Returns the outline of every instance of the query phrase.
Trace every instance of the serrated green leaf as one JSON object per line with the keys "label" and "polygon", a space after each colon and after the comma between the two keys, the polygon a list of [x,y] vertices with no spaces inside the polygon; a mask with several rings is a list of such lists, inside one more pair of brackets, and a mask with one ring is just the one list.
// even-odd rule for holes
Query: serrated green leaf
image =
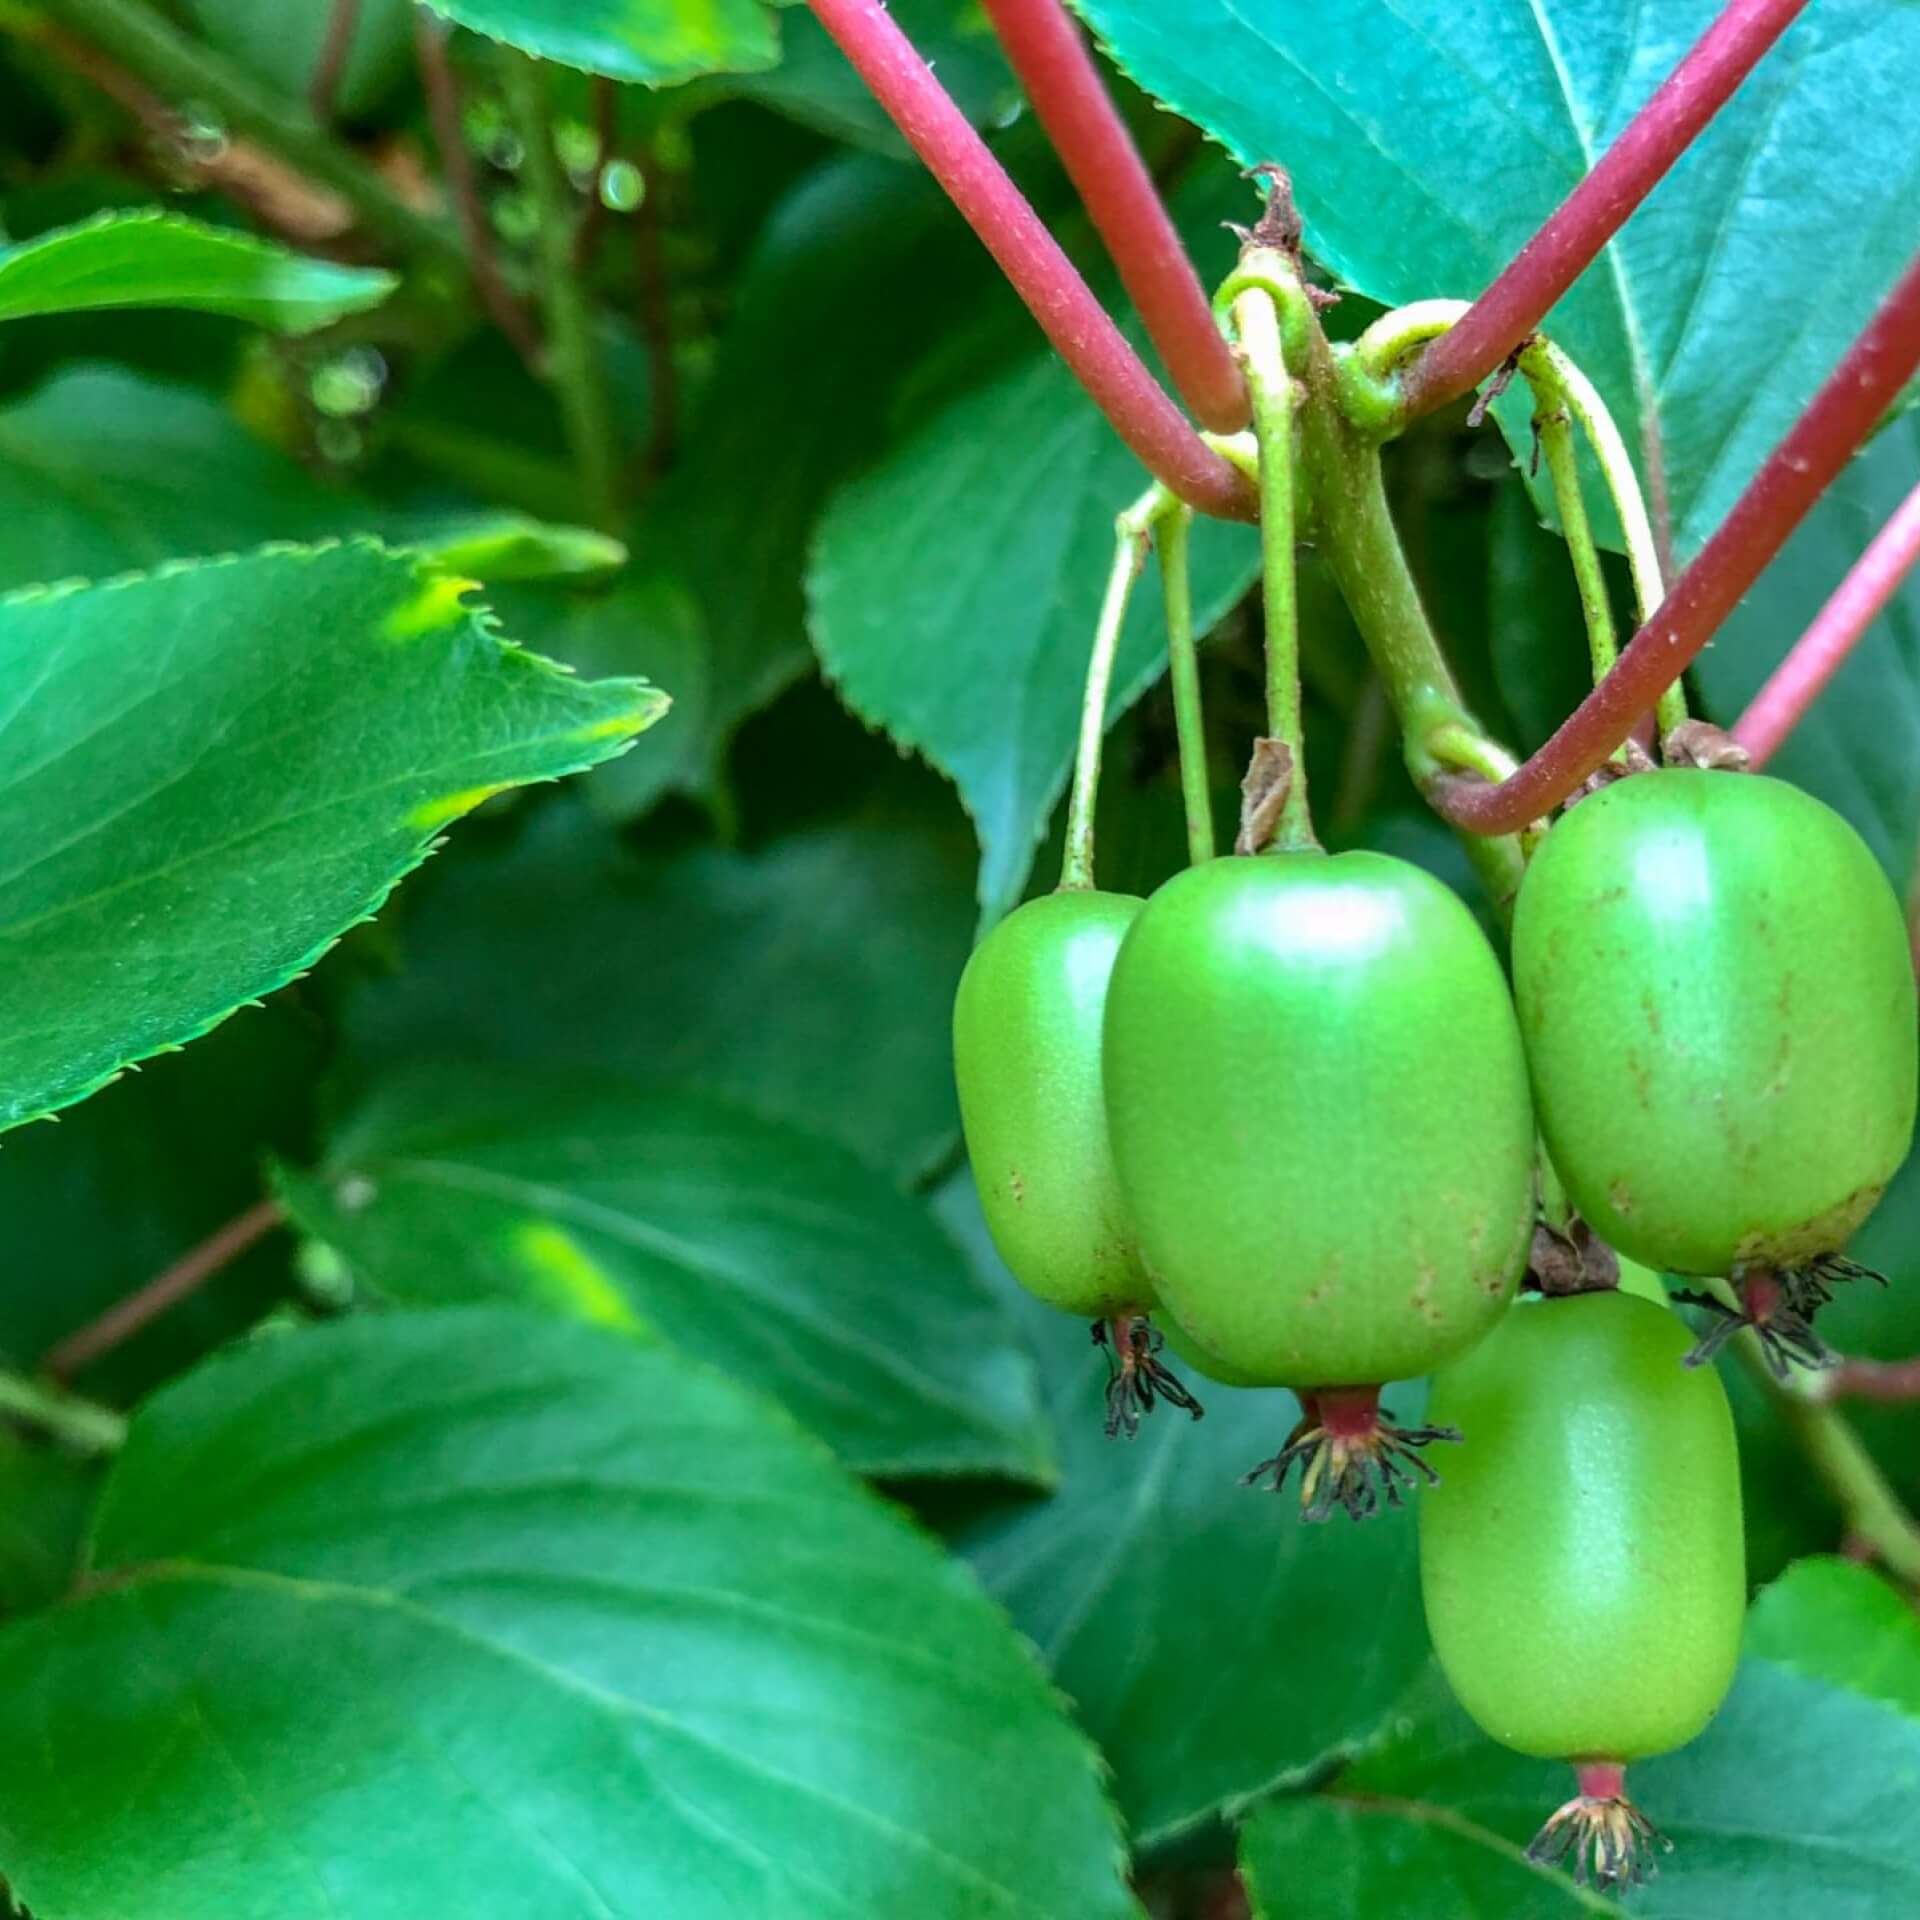
{"label": "serrated green leaf", "polygon": [[700,846],[676,855],[635,856],[576,805],[545,808],[507,849],[434,863],[403,932],[410,966],[357,996],[347,1014],[348,1044],[362,1077],[402,1061],[494,1061],[614,1070],[696,1086],[838,1140],[896,1174],[916,1174],[947,1148],[958,1127],[950,1057],[950,1003],[970,943],[969,838],[929,778],[903,775],[855,818],[786,835],[750,852]]}
{"label": "serrated green leaf", "polygon": [[581,788],[593,810],[614,822],[636,819],[665,794],[679,792],[704,800],[721,771],[716,763],[723,736],[714,716],[731,702],[714,680],[712,655],[699,605],[676,574],[630,569],[612,585],[582,589],[559,583],[489,586],[489,598],[510,630],[532,648],[591,676],[638,674],[674,690],[674,725],[643,755],[627,755],[588,774]]}
{"label": "serrated green leaf", "polygon": [[1030,1354],[995,1300],[919,1204],[837,1145],[708,1095],[582,1077],[437,1073],[385,1088],[334,1139],[317,1174],[283,1176],[282,1193],[299,1227],[322,1241],[369,1292],[409,1305],[437,1305],[500,1298],[668,1342],[772,1395],[858,1471],[892,1476],[982,1474],[1049,1480],[1052,1462]]}
{"label": "serrated green leaf", "polygon": [[[1907,579],[1770,762],[1769,771],[1811,790],[1843,813],[1874,849],[1897,889],[1908,890],[1920,844],[1920,577]],[[1920,418],[1908,415],[1886,427],[1842,473],[1695,664],[1693,676],[1710,717],[1731,725],[1910,489],[1920,468]]]}
{"label": "serrated green leaf", "polygon": [[[1920,1899],[1920,1725],[1909,1714],[1760,1658],[1747,1657],[1726,1705],[1704,1734],[1679,1752],[1632,1766],[1628,1786],[1646,1815],[1674,1844],[1651,1888],[1630,1898],[1626,1911],[1666,1920],[1720,1920],[1745,1912],[1802,1911],[1840,1920],[1895,1920]],[[1524,1845],[1573,1788],[1569,1768],[1512,1754],[1485,1739],[1452,1701],[1436,1671],[1413,1690],[1390,1740],[1338,1780],[1333,1797],[1411,1802],[1417,1818],[1465,1823],[1513,1849]],[[1455,1908],[1426,1904],[1418,1877],[1373,1885],[1384,1906],[1306,1904],[1299,1885],[1278,1862],[1259,1873],[1271,1917],[1298,1911],[1314,1920],[1353,1920],[1386,1910],[1413,1920],[1453,1920]]]}
{"label": "serrated green leaf", "polygon": [[655,86],[673,85],[707,73],[749,71],[773,66],[780,56],[777,29],[762,0],[693,0],[693,4],[669,4],[667,0],[426,0],[433,10],[466,27],[534,55],[627,82]]}
{"label": "serrated green leaf", "polygon": [[[1582,5],[1570,0],[1373,0],[1350,6],[1300,6],[1293,0],[1075,0],[1120,64],[1148,90],[1222,140],[1244,165],[1278,160],[1290,168],[1310,248],[1343,282],[1384,303],[1479,293],[1572,188],[1720,10],[1719,0],[1669,0],[1661,6]],[[1801,18],[1683,156],[1599,262],[1547,318],[1546,327],[1596,381],[1637,454],[1658,434],[1676,547],[1683,558],[1696,550],[1906,264],[1912,245],[1911,205],[1920,189],[1920,130],[1906,103],[1920,53],[1920,10],[1869,0],[1826,0]],[[1818,261],[1819,298],[1796,298],[1796,262]],[[1528,454],[1525,408],[1501,414],[1518,454]]]}
{"label": "serrated green leaf", "polygon": [[0,1859],[13,1892],[50,1920],[400,1920],[509,1912],[551,1920],[735,1920],[746,1914],[901,1912],[920,1920],[1118,1920],[1133,1913],[1093,1754],[1057,1710],[1030,1658],[957,1566],[851,1481],[784,1419],[698,1367],[549,1317],[485,1309],[371,1317],[262,1341],[218,1359],[144,1409],[111,1476],[92,1541],[93,1588],[71,1605],[0,1633]]}
{"label": "serrated green leaf", "polygon": [[181,307],[229,315],[286,333],[306,332],[383,302],[399,283],[395,275],[382,270],[349,267],[300,255],[247,234],[215,227],[154,208],[108,213],[0,250],[0,320],[105,308]]}
{"label": "serrated green leaf", "polygon": [[1920,1621],[1910,1600],[1870,1569],[1832,1557],[1802,1560],[1758,1596],[1749,1615],[1747,1651],[1807,1676],[1842,1686],[1920,1718]]}
{"label": "serrated green leaf", "polygon": [[[978,889],[984,917],[995,918],[1018,898],[1071,764],[1087,658],[1114,550],[1114,517],[1142,491],[1146,477],[1059,359],[1038,348],[995,379],[927,410],[899,446],[837,493],[817,531],[808,568],[810,630],[827,675],[854,710],[951,777],[976,825],[982,851]],[[1198,629],[1211,627],[1258,577],[1258,543],[1250,528],[1203,519],[1194,528],[1192,567]],[[1125,711],[1164,670],[1165,637],[1156,578],[1142,578],[1121,640],[1108,720]],[[1183,203],[1186,227],[1221,244],[1220,217],[1242,207],[1246,186],[1211,169]]]}
{"label": "serrated green leaf", "polygon": [[575,771],[617,752],[665,708],[659,691],[633,682],[584,683],[497,638],[461,598],[465,584],[367,541],[331,549],[272,549],[226,562],[181,565],[99,586],[24,593],[0,604],[0,919],[8,989],[0,1016],[0,1130],[83,1098],[131,1062],[188,1040],[310,965],[348,926],[372,913],[448,824],[498,790]]}
{"label": "serrated green leaf", "polygon": [[[1240,1484],[1247,1470],[1279,1449],[1299,1415],[1290,1394],[1238,1391],[1185,1375],[1207,1409],[1198,1424],[1168,1406],[1156,1409],[1132,1444],[1107,1439],[1101,1426],[1104,1359],[1090,1351],[1085,1325],[1035,1305],[1029,1319],[1062,1459],[1060,1489],[1051,1499],[1008,1507],[969,1527],[957,1541],[988,1589],[1034,1642],[1114,1769],[1116,1795],[1140,1846],[1163,1842],[1370,1737],[1428,1659],[1411,1514],[1391,1514],[1370,1526],[1307,1527],[1293,1497],[1261,1493]],[[985,1241],[969,1179],[942,1203],[983,1266],[1003,1273]],[[1395,1387],[1388,1403],[1405,1417],[1418,1409],[1419,1387]]]}

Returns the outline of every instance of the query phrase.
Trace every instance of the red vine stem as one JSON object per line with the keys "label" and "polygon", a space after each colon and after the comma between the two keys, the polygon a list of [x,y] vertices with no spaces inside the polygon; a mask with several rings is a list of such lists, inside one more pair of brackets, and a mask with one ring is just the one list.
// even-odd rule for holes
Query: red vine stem
{"label": "red vine stem", "polygon": [[235,1217],[149,1282],[58,1343],[42,1360],[42,1371],[57,1381],[66,1381],[192,1295],[246,1251],[284,1223],[285,1215],[276,1200],[264,1198]]}
{"label": "red vine stem", "polygon": [[1793,729],[1891,598],[1920,556],[1920,488],[1918,484],[1892,515],[1732,728],[1733,735],[1748,751],[1753,767],[1763,766]]}
{"label": "red vine stem", "polygon": [[1820,1377],[1822,1400],[1850,1398],[1883,1403],[1903,1403],[1920,1399],[1920,1359],[1891,1362],[1855,1359],[1845,1361]]}
{"label": "red vine stem", "polygon": [[1252,490],[1231,465],[1210,449],[1133,351],[1045,226],[878,0],[808,0],[817,18],[993,256],[1061,356],[1121,437],[1154,477],[1196,509],[1216,516],[1252,520],[1256,511]]}
{"label": "red vine stem", "polygon": [[1541,749],[1508,778],[1494,785],[1450,776],[1431,783],[1429,798],[1452,824],[1479,835],[1516,831],[1558,804],[1625,739],[1636,721],[1699,653],[1809,510],[1880,421],[1920,362],[1920,255],[1916,257],[1862,333],[1745,490],[1726,518],[1598,687]]}
{"label": "red vine stem", "polygon": [[1212,315],[1211,306],[1158,191],[1105,87],[1082,36],[1059,0],[983,0],[997,35],[1100,235],[1181,397],[1206,426],[1221,433],[1240,430],[1250,418],[1245,380]]}
{"label": "red vine stem", "polygon": [[1629,123],[1588,174],[1453,328],[1427,349],[1406,375],[1403,392],[1409,419],[1473,389],[1521,344],[1685,151],[1804,7],[1808,0],[1733,0]]}

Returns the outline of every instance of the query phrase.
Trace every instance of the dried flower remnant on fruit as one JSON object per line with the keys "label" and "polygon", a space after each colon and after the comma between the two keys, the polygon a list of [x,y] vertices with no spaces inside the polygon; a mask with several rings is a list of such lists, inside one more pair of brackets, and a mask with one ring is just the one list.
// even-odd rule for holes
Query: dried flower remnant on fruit
{"label": "dried flower remnant on fruit", "polygon": [[1540,1293],[1553,1297],[1618,1288],[1620,1277],[1619,1258],[1614,1249],[1596,1235],[1582,1218],[1575,1214],[1563,1231],[1543,1218],[1536,1223],[1529,1263],[1528,1283]]}
{"label": "dried flower remnant on fruit", "polygon": [[1179,1408],[1196,1420],[1204,1417],[1204,1406],[1160,1357],[1165,1339],[1144,1313],[1094,1321],[1091,1328],[1092,1342],[1106,1351],[1109,1362],[1109,1379],[1105,1394],[1106,1411],[1105,1430],[1108,1437],[1136,1438],[1141,1416],[1152,1412],[1160,1400]]}
{"label": "dried flower remnant on fruit", "polygon": [[1294,773],[1293,751],[1284,740],[1264,737],[1256,739],[1247,772],[1243,779],[1241,819],[1233,850],[1240,855],[1257,855],[1272,843],[1291,792]]}
{"label": "dried flower remnant on fruit", "polygon": [[1728,732],[1704,720],[1689,719],[1672,728],[1661,743],[1662,758],[1668,767],[1684,767],[1702,770],[1744,772],[1750,768],[1751,757],[1747,749]]}
{"label": "dried flower remnant on fruit", "polygon": [[1618,1890],[1639,1886],[1657,1875],[1657,1852],[1672,1850],[1672,1842],[1659,1832],[1625,1793],[1625,1767],[1596,1762],[1577,1768],[1581,1791],[1552,1814],[1527,1849],[1527,1858],[1539,1865],[1554,1866],[1570,1862],[1576,1884]]}
{"label": "dried flower remnant on fruit", "polygon": [[1244,1486],[1269,1480],[1269,1491],[1281,1492],[1294,1468],[1299,1467],[1302,1518],[1310,1522],[1326,1521],[1337,1505],[1356,1521],[1372,1517],[1383,1504],[1400,1508],[1422,1478],[1428,1485],[1439,1485],[1440,1473],[1420,1455],[1431,1443],[1462,1441],[1460,1430],[1446,1426],[1396,1427],[1373,1387],[1302,1392],[1303,1416],[1278,1454],[1258,1464],[1243,1477]]}
{"label": "dried flower remnant on fruit", "polygon": [[1716,1321],[1685,1359],[1688,1366],[1708,1364],[1736,1333],[1744,1329],[1755,1333],[1768,1366],[1778,1380],[1788,1381],[1795,1366],[1817,1371],[1835,1365],[1838,1357],[1815,1330],[1813,1322],[1818,1310],[1831,1302],[1835,1285],[1866,1278],[1886,1286],[1885,1276],[1838,1254],[1822,1256],[1799,1268],[1754,1266],[1736,1270],[1731,1282],[1739,1302],[1737,1309],[1711,1293],[1693,1289],[1674,1293],[1678,1302],[1706,1309]]}

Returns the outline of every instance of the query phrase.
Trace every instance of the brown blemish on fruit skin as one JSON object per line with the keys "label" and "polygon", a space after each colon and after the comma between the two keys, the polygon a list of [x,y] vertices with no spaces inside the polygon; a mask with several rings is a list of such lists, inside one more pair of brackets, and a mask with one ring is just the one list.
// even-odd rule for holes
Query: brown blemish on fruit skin
{"label": "brown blemish on fruit skin", "polygon": [[1609,1184],[1608,1199],[1611,1206],[1620,1214],[1629,1215],[1634,1211],[1634,1203],[1630,1188],[1624,1180],[1618,1179]]}
{"label": "brown blemish on fruit skin", "polygon": [[1657,1002],[1652,992],[1642,994],[1641,1004],[1651,1034],[1657,1041],[1661,1035],[1663,1022]]}
{"label": "brown blemish on fruit skin", "polygon": [[1743,1237],[1736,1250],[1735,1265],[1792,1266],[1841,1247],[1875,1207],[1885,1190],[1885,1182],[1859,1187],[1834,1206],[1802,1225],[1770,1232],[1758,1231]]}
{"label": "brown blemish on fruit skin", "polygon": [[1652,1112],[1654,1107],[1653,1088],[1653,1077],[1651,1069],[1638,1053],[1630,1049],[1625,1053],[1624,1062],[1635,1086],[1639,1102],[1646,1111]]}
{"label": "brown blemish on fruit skin", "polygon": [[1008,1190],[1013,1201],[1017,1204],[1024,1203],[1026,1187],[1023,1175],[1016,1169],[1010,1169],[1008,1177]]}

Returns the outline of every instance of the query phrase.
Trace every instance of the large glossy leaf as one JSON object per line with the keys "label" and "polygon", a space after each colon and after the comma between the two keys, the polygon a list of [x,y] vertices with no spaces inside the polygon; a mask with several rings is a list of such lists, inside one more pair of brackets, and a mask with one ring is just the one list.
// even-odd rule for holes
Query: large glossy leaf
{"label": "large glossy leaf", "polygon": [[[1344,6],[1300,6],[1292,0],[1075,0],[1123,66],[1150,91],[1218,136],[1246,164],[1278,160],[1291,168],[1311,247],[1343,281],[1388,305],[1431,295],[1477,295],[1567,193],[1720,9],[1718,0],[1627,6],[1564,0],[1360,0]],[[1696,549],[1905,264],[1913,243],[1909,209],[1920,186],[1920,130],[1905,103],[1920,51],[1920,11],[1875,0],[1825,0],[1802,17],[1546,323],[1600,385],[1635,449],[1657,434],[1678,550]],[[1800,298],[1797,262],[1818,260],[1818,299]],[[1524,453],[1525,412],[1510,417]]]}
{"label": "large glossy leaf", "polygon": [[300,1227],[319,1238],[369,1292],[415,1305],[505,1298],[631,1332],[654,1334],[775,1396],[858,1470],[887,1475],[980,1473],[1049,1478],[1051,1463],[1030,1354],[1005,1313],[921,1206],[842,1148],[713,1096],[580,1078],[437,1074],[385,1089],[334,1141],[318,1174],[286,1176],[282,1190]]}
{"label": "large glossy leaf", "polygon": [[[1845,814],[1879,855],[1897,889],[1907,890],[1920,846],[1920,579],[1908,579],[1777,753],[1769,770],[1816,793]],[[1713,718],[1731,725],[1911,487],[1920,468],[1920,420],[1910,415],[1888,426],[1844,471],[1694,666],[1694,679]]]}
{"label": "large glossy leaf", "polygon": [[[1920,1901],[1920,1725],[1909,1713],[1757,1656],[1744,1659],[1732,1695],[1706,1733],[1679,1753],[1634,1765],[1628,1781],[1639,1804],[1675,1845],[1652,1888],[1632,1898],[1626,1910],[1668,1920],[1717,1920],[1747,1912],[1801,1910],[1840,1920],[1894,1920]],[[1532,1920],[1583,1911],[1569,1896],[1559,1901],[1521,1876],[1513,1857],[1571,1789],[1566,1767],[1516,1756],[1488,1742],[1454,1705],[1436,1674],[1414,1690],[1393,1740],[1340,1778],[1333,1797],[1355,1803],[1351,1815],[1294,1814],[1282,1803],[1247,1829],[1247,1857],[1268,1920],[1356,1920],[1385,1911],[1414,1920],[1513,1912]],[[1328,1826],[1368,1838],[1367,1866],[1328,1865],[1312,1843]],[[1494,1908],[1481,1892],[1454,1898],[1449,1880],[1429,1881],[1435,1871],[1464,1876],[1478,1888],[1504,1890],[1513,1905]],[[1406,1828],[1450,1829],[1454,1842],[1441,1847]]]}
{"label": "large glossy leaf", "polygon": [[538,56],[620,80],[653,86],[672,85],[707,73],[747,71],[773,66],[780,54],[777,32],[764,0],[699,0],[698,4],[667,4],[662,0],[427,0],[434,10],[465,26]]}
{"label": "large glossy leaf", "polygon": [[131,1061],[184,1042],[313,963],[348,926],[372,913],[450,822],[499,789],[574,771],[617,752],[664,709],[664,696],[637,682],[583,683],[499,639],[461,597],[466,584],[367,541],[333,549],[281,549],[92,586],[23,593],[0,603],[0,944],[9,988],[0,1011],[0,1130],[85,1097]]}
{"label": "large glossy leaf", "polygon": [[144,1410],[112,1475],[94,1532],[89,1590],[71,1605],[0,1633],[0,1859],[12,1890],[46,1920],[377,1920],[508,1913],[531,1920],[734,1920],[743,1915],[911,1913],[915,1920],[1115,1920],[1132,1912],[1093,1753],[1060,1715],[1030,1657],[958,1567],[847,1477],[783,1417],[696,1366],[554,1318],[485,1309],[379,1316],[266,1340],[217,1360]]}
{"label": "large glossy leaf", "polygon": [[938,793],[903,779],[850,819],[788,834],[750,852],[709,847],[633,856],[579,807],[549,807],[505,849],[435,864],[404,931],[409,967],[355,999],[348,1018],[350,1046],[364,1073],[401,1060],[491,1060],[625,1071],[703,1088],[850,1145],[880,1167],[915,1174],[946,1149],[957,1127],[950,1058],[950,1005],[970,939],[965,830]]}
{"label": "large glossy leaf", "polygon": [[[1085,1326],[1036,1306],[1029,1317],[1062,1455],[1061,1489],[1050,1499],[1007,1506],[965,1530],[958,1545],[1040,1651],[1114,1768],[1116,1794],[1140,1845],[1164,1841],[1371,1736],[1427,1660],[1411,1514],[1393,1513],[1371,1525],[1304,1526],[1294,1500],[1243,1487],[1242,1474],[1280,1446],[1299,1414],[1290,1394],[1237,1391],[1187,1376],[1207,1408],[1202,1422],[1158,1408],[1132,1444],[1106,1438],[1100,1423],[1104,1361],[1090,1350]],[[970,1184],[944,1198],[944,1209],[990,1272],[999,1265],[982,1239]],[[1396,1387],[1389,1403],[1404,1416],[1417,1408],[1419,1388]]]}
{"label": "large glossy leaf", "polygon": [[152,209],[105,214],[0,251],[0,319],[103,308],[172,307],[226,314],[286,333],[303,333],[382,302],[399,282],[391,273],[308,258],[252,236]]}

